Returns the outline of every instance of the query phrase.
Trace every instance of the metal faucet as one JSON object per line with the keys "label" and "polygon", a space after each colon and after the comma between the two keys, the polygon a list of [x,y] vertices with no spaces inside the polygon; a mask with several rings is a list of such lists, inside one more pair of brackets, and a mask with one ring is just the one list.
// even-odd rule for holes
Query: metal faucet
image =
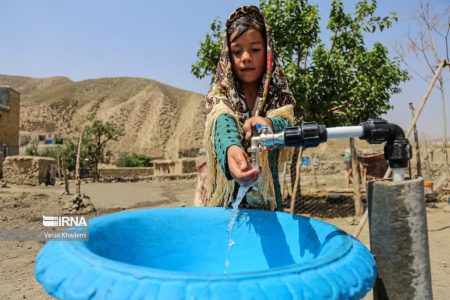
{"label": "metal faucet", "polygon": [[270,127],[261,124],[257,124],[252,127],[253,135],[251,139],[251,146],[246,150],[251,154],[251,158],[252,168],[259,168],[258,157],[258,153],[262,148],[264,146],[269,146],[273,147],[279,145],[284,145],[284,132],[277,133],[273,133]]}

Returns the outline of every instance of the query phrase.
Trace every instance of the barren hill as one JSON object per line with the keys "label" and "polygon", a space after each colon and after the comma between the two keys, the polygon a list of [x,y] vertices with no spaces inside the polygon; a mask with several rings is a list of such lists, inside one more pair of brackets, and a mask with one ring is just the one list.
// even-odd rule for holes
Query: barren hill
{"label": "barren hill", "polygon": [[197,155],[200,148],[204,125],[202,113],[203,101],[203,95],[175,88],[152,80],[140,78],[106,78],[87,80],[76,82],[64,77],[55,77],[39,79],[19,76],[0,75],[0,84],[10,86],[21,93],[21,117],[20,124],[21,130],[28,131],[39,130],[39,126],[46,123],[54,123],[57,130],[65,136],[76,136],[85,123],[88,115],[94,114],[100,119],[113,121],[124,129],[125,135],[116,143],[111,143],[111,149],[116,154],[128,152],[143,153],[155,158],[174,158]]}

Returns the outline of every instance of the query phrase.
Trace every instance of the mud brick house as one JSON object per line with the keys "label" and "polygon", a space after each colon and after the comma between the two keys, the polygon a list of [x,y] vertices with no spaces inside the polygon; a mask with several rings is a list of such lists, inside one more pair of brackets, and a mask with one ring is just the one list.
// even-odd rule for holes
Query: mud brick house
{"label": "mud brick house", "polygon": [[51,185],[55,185],[56,171],[56,162],[53,158],[30,156],[7,156],[3,164],[3,179],[6,183],[25,185],[38,185],[42,184]]}
{"label": "mud brick house", "polygon": [[4,86],[0,85],[0,150],[4,157],[12,155],[19,155],[19,129],[20,107],[20,94],[12,88],[8,86]]}

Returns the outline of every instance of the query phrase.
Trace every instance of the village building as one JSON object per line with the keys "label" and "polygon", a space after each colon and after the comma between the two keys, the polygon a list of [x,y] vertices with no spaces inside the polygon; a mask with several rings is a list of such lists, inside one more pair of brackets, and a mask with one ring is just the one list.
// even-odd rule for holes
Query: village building
{"label": "village building", "polygon": [[12,88],[8,86],[0,86],[0,151],[3,157],[19,154],[19,130],[20,108],[20,95],[17,91]]}
{"label": "village building", "polygon": [[48,145],[63,144],[63,140],[62,136],[56,129],[56,124],[52,122],[29,122],[29,126],[35,130],[31,131],[21,131],[19,138],[21,147],[22,146],[32,143],[39,145]]}
{"label": "village building", "polygon": [[42,184],[49,185],[54,185],[56,177],[56,162],[54,159],[45,157],[23,156],[8,156],[3,163],[3,180],[8,183],[12,184],[29,185],[38,185]]}
{"label": "village building", "polygon": [[9,86],[0,86],[0,178],[2,178],[3,174],[1,166],[4,160],[7,156],[19,154],[19,129],[20,107],[20,94]]}

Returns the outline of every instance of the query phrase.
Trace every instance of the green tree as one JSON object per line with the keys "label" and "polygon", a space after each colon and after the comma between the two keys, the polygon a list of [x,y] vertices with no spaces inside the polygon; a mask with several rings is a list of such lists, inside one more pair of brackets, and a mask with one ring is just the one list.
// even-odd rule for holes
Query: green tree
{"label": "green tree", "polygon": [[63,149],[61,153],[61,157],[64,161],[64,164],[67,169],[68,170],[72,172],[76,171],[75,170],[76,160],[77,149],[77,145],[76,140],[72,139],[64,139],[64,145]]}
{"label": "green tree", "polygon": [[94,181],[98,181],[99,177],[98,164],[104,161],[104,155],[107,144],[111,141],[117,141],[119,137],[123,135],[123,130],[114,123],[109,121],[105,122],[97,119],[93,116],[88,117],[89,123],[84,129],[82,144],[82,154],[81,156],[86,163],[89,169],[93,170],[93,175]]}
{"label": "green tree", "polygon": [[56,160],[60,159],[64,161],[64,167],[69,171],[75,171],[76,151],[76,144],[73,139],[64,139],[63,144],[48,150],[47,151],[44,155],[44,156],[53,158]]}
{"label": "green tree", "polygon": [[210,75],[214,75],[216,71],[217,64],[220,58],[221,46],[222,24],[219,18],[216,18],[213,22],[210,27],[212,33],[207,33],[204,41],[200,45],[200,47],[197,53],[198,61],[192,64],[191,71],[193,75],[200,79]]}
{"label": "green tree", "polygon": [[[383,17],[375,15],[377,1],[362,0],[357,3],[354,15],[345,12],[342,0],[333,0],[327,27],[330,40],[327,44],[320,39],[319,14],[318,7],[303,0],[260,0],[260,8],[264,13],[274,41],[280,64],[287,78],[291,89],[297,101],[296,116],[301,121],[313,120],[330,126],[356,124],[371,117],[377,117],[392,107],[389,102],[390,96],[400,92],[399,84],[409,78],[407,72],[401,69],[398,60],[389,58],[387,48],[377,41],[370,50],[365,44],[363,36],[378,30],[382,31],[391,26],[397,19],[395,14]],[[220,39],[222,32],[222,26],[219,19],[215,19],[211,26],[211,32],[207,34],[197,53],[197,61],[192,66],[191,72],[199,78],[214,75],[220,55]]]}

